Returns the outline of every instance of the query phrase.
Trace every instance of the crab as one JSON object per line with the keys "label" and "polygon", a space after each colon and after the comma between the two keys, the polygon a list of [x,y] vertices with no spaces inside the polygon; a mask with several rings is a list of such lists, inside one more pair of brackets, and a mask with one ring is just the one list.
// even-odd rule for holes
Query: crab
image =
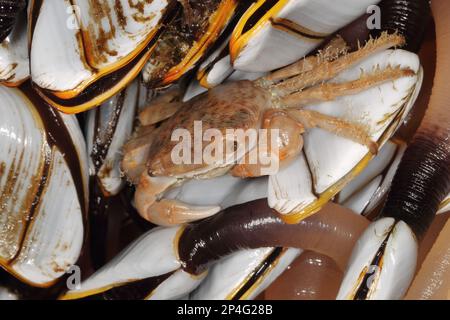
{"label": "crab", "polygon": [[[350,82],[336,83],[328,80],[375,53],[404,44],[404,38],[397,34],[383,34],[380,38],[369,40],[364,46],[349,54],[343,41],[332,42],[332,48],[328,48],[317,55],[304,59],[255,81],[242,81],[227,83],[210,90],[186,103],[157,129],[157,138],[152,144],[146,160],[146,168],[140,177],[135,196],[135,205],[141,216],[153,223],[160,225],[175,225],[204,218],[216,213],[218,208],[210,207],[190,207],[176,200],[163,199],[163,195],[171,188],[179,186],[189,179],[208,179],[230,173],[235,176],[245,178],[257,177],[268,174],[265,165],[260,160],[269,153],[272,158],[274,154],[282,167],[297,157],[303,148],[302,134],[313,128],[319,128],[354,141],[364,146],[374,155],[378,152],[378,144],[371,139],[367,128],[358,123],[354,123],[307,109],[307,105],[316,102],[333,100],[341,96],[354,94],[390,81],[415,75],[414,71],[408,68],[394,67],[390,66],[361,75],[358,79]],[[228,146],[234,143],[234,147],[224,147],[220,152],[222,161],[205,161],[184,163],[173,163],[173,153],[178,144],[171,138],[175,129],[184,129],[191,134],[195,134],[196,121],[201,121],[202,129],[218,129],[222,135],[217,139],[222,139],[222,146]],[[255,139],[244,139],[248,146],[242,147],[243,139],[236,143],[236,136],[231,136],[225,132],[230,128],[236,130],[265,129],[266,138],[260,135]],[[246,161],[256,149],[259,141],[273,138],[273,132],[278,132],[275,137],[277,153],[267,143],[257,150],[257,162]],[[202,152],[207,148],[207,144],[202,142]]]}

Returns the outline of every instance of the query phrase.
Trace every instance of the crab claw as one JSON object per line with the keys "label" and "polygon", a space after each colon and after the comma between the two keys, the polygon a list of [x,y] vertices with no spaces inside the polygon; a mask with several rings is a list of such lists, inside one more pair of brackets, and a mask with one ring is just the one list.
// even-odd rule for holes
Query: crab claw
{"label": "crab claw", "polygon": [[221,207],[217,206],[192,206],[176,200],[162,199],[149,208],[146,218],[153,223],[162,226],[170,226],[188,223],[203,219],[211,216],[221,211]]}
{"label": "crab claw", "polygon": [[355,247],[345,276],[338,294],[337,299],[363,300],[367,299],[374,300],[401,299],[406,292],[413,278],[415,272],[416,266],[418,247],[418,242],[411,228],[404,221],[397,221],[392,218],[383,218],[371,224],[358,241]]}
{"label": "crab claw", "polygon": [[172,226],[187,223],[209,217],[217,213],[222,209],[218,206],[191,206],[182,202],[175,200],[164,199],[160,200],[161,196],[178,182],[178,179],[170,177],[151,177],[146,170],[142,175],[135,194],[135,202],[136,208],[142,217],[152,223],[162,226]]}

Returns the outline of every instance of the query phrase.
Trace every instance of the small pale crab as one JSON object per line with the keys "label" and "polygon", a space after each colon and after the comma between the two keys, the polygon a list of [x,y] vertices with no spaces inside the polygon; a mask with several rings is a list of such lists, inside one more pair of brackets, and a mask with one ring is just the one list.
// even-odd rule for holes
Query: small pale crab
{"label": "small pale crab", "polygon": [[176,101],[178,111],[155,130],[152,141],[137,161],[125,153],[124,167],[129,167],[133,161],[145,168],[140,177],[135,196],[135,205],[140,214],[149,221],[161,225],[171,225],[184,223],[204,218],[216,213],[217,208],[209,207],[196,208],[177,201],[163,198],[164,193],[190,179],[207,179],[230,173],[234,176],[245,178],[263,176],[262,165],[258,162],[250,164],[242,160],[255,145],[251,146],[243,153],[238,154],[239,147],[223,150],[226,161],[221,163],[204,163],[174,164],[172,152],[177,143],[170,138],[174,130],[182,128],[194,134],[194,122],[202,121],[203,131],[210,128],[217,129],[223,133],[223,139],[227,139],[226,129],[278,129],[279,134],[276,140],[279,148],[278,156],[281,165],[295,159],[300,153],[303,147],[302,133],[312,128],[319,128],[366,146],[371,153],[376,154],[378,150],[377,143],[371,139],[367,128],[360,124],[350,122],[304,108],[309,104],[325,101],[331,101],[341,96],[348,96],[378,85],[404,77],[414,76],[415,72],[411,69],[391,66],[363,74],[357,80],[341,83],[329,81],[345,70],[356,65],[371,55],[404,44],[403,36],[395,34],[384,34],[378,38],[370,40],[358,50],[348,53],[346,43],[342,39],[334,41],[318,55],[309,57],[254,81],[240,81],[223,84],[181,105]]}

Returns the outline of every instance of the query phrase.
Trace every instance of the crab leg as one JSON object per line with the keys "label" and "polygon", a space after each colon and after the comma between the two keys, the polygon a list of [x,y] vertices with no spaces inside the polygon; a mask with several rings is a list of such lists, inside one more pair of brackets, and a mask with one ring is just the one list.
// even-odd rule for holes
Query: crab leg
{"label": "crab leg", "polygon": [[350,123],[341,119],[323,114],[315,111],[307,110],[290,110],[287,112],[307,129],[316,128],[320,128],[333,133],[336,135],[349,139],[367,147],[373,155],[378,153],[378,145],[372,140],[367,132],[361,125]]}
{"label": "crab leg", "polygon": [[292,107],[326,101],[331,101],[342,96],[351,95],[359,93],[371,87],[377,86],[387,82],[396,80],[403,77],[414,76],[415,72],[410,69],[403,69],[389,67],[383,70],[377,70],[371,74],[363,75],[358,79],[353,81],[342,83],[325,83],[287,96],[282,99],[283,104],[289,107]]}
{"label": "crab leg", "polygon": [[279,70],[273,72],[263,78],[263,80],[271,83],[275,83],[303,73],[309,72],[318,67],[323,60],[332,61],[346,53],[348,49],[347,45],[343,38],[339,36],[333,38],[324,50],[320,52],[319,57],[314,55],[306,57],[286,67]]}
{"label": "crab leg", "polygon": [[298,91],[310,86],[329,80],[337,75],[341,72],[357,64],[371,55],[388,49],[396,46],[400,46],[404,43],[404,39],[402,36],[395,34],[393,35],[383,34],[380,38],[369,40],[365,46],[354,52],[345,55],[331,62],[322,58],[318,66],[310,71],[301,74],[280,83],[272,86],[272,90],[282,97]]}
{"label": "crab leg", "polygon": [[121,168],[125,175],[128,180],[134,184],[140,183],[139,182],[140,177],[145,170],[146,166],[146,161],[152,145],[154,141],[157,136],[157,129],[152,126],[146,127],[140,127],[137,137],[129,141],[123,148],[124,157],[121,164]]}
{"label": "crab leg", "polygon": [[156,124],[171,117],[181,108],[183,104],[182,99],[182,94],[178,88],[177,89],[171,90],[163,94],[159,97],[152,101],[150,105],[145,108],[139,115],[139,120],[143,126],[147,126]]}

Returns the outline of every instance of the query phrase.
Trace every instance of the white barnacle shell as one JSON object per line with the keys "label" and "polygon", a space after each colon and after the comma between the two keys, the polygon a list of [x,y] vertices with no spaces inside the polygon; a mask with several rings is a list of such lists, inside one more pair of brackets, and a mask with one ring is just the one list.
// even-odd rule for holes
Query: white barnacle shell
{"label": "white barnacle shell", "polygon": [[379,2],[372,0],[361,0],[357,1],[349,0],[290,0],[276,1],[271,4],[265,0],[259,0],[251,6],[243,16],[234,31],[230,43],[230,50],[232,63],[235,69],[252,72],[268,72],[293,63],[306,55],[321,44],[326,37],[348,24],[366,12],[368,7]]}
{"label": "white barnacle shell", "polygon": [[66,272],[69,267],[75,264],[79,257],[84,238],[84,223],[88,200],[87,179],[87,161],[83,136],[75,117],[59,114],[37,97],[27,83],[19,89],[0,87],[0,179],[0,263],[2,267],[25,282],[37,286],[49,286]]}
{"label": "white barnacle shell", "polygon": [[[31,13],[32,21],[30,58],[32,79],[42,96],[54,106],[67,113],[78,113],[92,108],[104,102],[122,90],[138,75],[152,51],[154,37],[158,32],[169,8],[169,1],[165,0],[146,1],[139,5],[132,1],[120,0],[92,1],[45,0],[39,3],[32,2]],[[95,86],[101,79],[103,84]]]}
{"label": "white barnacle shell", "polygon": [[26,80],[30,75],[27,32],[27,20],[25,16],[20,16],[10,35],[2,42],[0,44],[0,83],[9,86],[17,86]]}
{"label": "white barnacle shell", "polygon": [[133,130],[138,103],[139,89],[138,80],[134,82],[118,94],[107,101],[98,108],[91,110],[87,113],[87,120],[85,129],[88,149],[90,175],[95,177],[103,193],[107,196],[113,196],[118,194],[124,185],[120,164],[122,157],[122,150],[124,145],[131,135]]}

